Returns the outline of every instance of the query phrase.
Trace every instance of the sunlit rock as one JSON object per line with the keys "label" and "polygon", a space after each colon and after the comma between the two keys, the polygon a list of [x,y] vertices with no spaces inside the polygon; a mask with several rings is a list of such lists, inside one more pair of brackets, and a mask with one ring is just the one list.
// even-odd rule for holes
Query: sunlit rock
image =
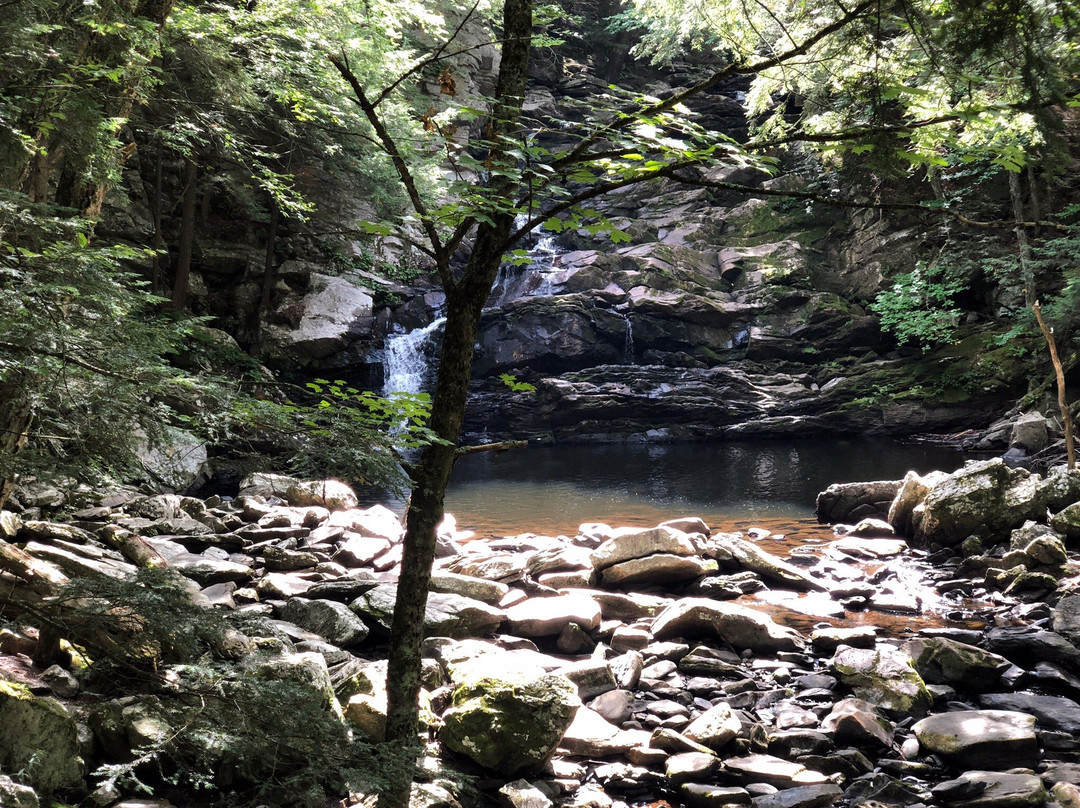
{"label": "sunlit rock", "polygon": [[[484,636],[495,631],[505,618],[505,612],[480,601],[449,593],[429,593],[426,604],[424,630],[425,636],[439,636],[457,638]],[[363,619],[384,631],[390,630],[397,593],[397,584],[384,584],[366,592],[349,604],[349,608]]]}
{"label": "sunlit rock", "polygon": [[602,570],[618,563],[640,558],[657,553],[663,553],[680,556],[693,556],[695,550],[687,534],[669,527],[659,527],[646,530],[631,528],[624,528],[613,531],[613,535],[592,552],[592,561],[596,568]]}
{"label": "sunlit rock", "polygon": [[665,553],[657,553],[643,557],[632,559],[608,566],[601,572],[601,582],[608,586],[626,588],[643,584],[649,586],[665,584],[675,584],[696,579],[717,570],[716,561],[705,560],[692,556],[682,556]]}
{"label": "sunlit rock", "polygon": [[585,595],[567,594],[554,597],[540,598],[530,598],[506,611],[510,632],[523,637],[557,636],[567,624],[574,623],[588,630],[595,628],[600,624],[601,610],[595,600]]}
{"label": "sunlit rock", "polygon": [[842,646],[838,648],[831,662],[831,666],[843,684],[851,689],[856,697],[876,705],[891,715],[902,717],[925,714],[932,700],[924,682],[914,667],[911,658],[904,652],[892,646],[878,643],[873,649],[865,649]]}
{"label": "sunlit rock", "polygon": [[537,770],[551,755],[571,723],[580,706],[575,686],[563,676],[545,673],[542,669],[516,663],[504,654],[484,655],[482,663],[462,666],[454,678],[451,707],[443,713],[440,739],[445,746],[470,758],[481,766],[506,776]]}
{"label": "sunlit rock", "polygon": [[991,689],[1000,684],[1000,675],[1011,663],[1001,656],[967,644],[944,637],[917,637],[903,644],[903,651],[909,655],[915,668],[927,683],[954,685],[963,689],[977,691]]}
{"label": "sunlit rock", "polygon": [[851,745],[865,747],[890,748],[893,743],[894,724],[878,713],[872,704],[857,698],[847,698],[834,704],[831,711],[822,721],[822,729],[832,733],[838,745]]}
{"label": "sunlit rock", "polygon": [[913,730],[923,748],[950,758],[962,765],[1007,768],[1034,761],[1038,751],[1035,729],[1036,717],[1024,713],[1002,710],[961,710],[926,717],[913,725]]}
{"label": "sunlit rock", "polygon": [[660,640],[682,637],[686,638],[705,636],[718,637],[736,648],[767,652],[786,650],[801,650],[804,640],[796,630],[779,625],[767,615],[739,605],[696,598],[684,598],[670,606],[658,615],[652,625],[653,635]]}

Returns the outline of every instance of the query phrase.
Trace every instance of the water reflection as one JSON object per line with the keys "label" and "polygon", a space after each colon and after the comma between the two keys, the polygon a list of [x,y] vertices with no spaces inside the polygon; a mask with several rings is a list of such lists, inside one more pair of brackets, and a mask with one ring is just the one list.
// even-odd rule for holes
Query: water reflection
{"label": "water reflection", "polygon": [[529,531],[550,534],[572,534],[582,521],[601,521],[621,525],[651,525],[679,515],[700,515],[715,528],[736,529],[757,520],[783,517],[795,520],[811,515],[816,494],[833,482],[900,478],[909,468],[924,473],[933,469],[954,470],[963,464],[963,455],[957,451],[936,446],[844,440],[801,440],[699,444],[588,446],[556,445],[502,453],[467,456],[457,465],[447,497],[447,509],[457,517],[459,526],[487,535],[506,535]]}

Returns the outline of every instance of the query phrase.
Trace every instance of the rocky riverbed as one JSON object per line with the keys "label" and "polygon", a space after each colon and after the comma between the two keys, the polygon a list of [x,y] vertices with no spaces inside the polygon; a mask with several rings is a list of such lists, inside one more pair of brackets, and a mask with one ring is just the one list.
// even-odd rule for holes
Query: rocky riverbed
{"label": "rocky riverbed", "polygon": [[[992,459],[953,473],[831,487],[818,498],[818,518],[834,524],[834,540],[773,554],[768,532],[718,533],[693,516],[646,529],[584,524],[575,536],[473,536],[444,523],[428,606],[423,715],[430,732],[414,801],[418,806],[500,803],[520,808],[664,805],[782,808],[876,804],[992,808],[1080,802],[1080,566],[1070,546],[1080,537],[1080,474],[1060,471],[1041,478]],[[318,711],[321,731],[377,741],[385,718],[385,647],[401,547],[399,519],[382,506],[362,508],[344,485],[253,474],[235,499],[117,494],[60,522],[43,519],[28,497],[0,516],[4,553],[0,682],[0,805],[35,806],[52,797],[99,806],[136,805],[133,774],[156,789],[152,805],[207,805],[260,783],[265,804],[367,804],[377,771],[302,785],[261,747],[247,753],[220,742],[240,722],[296,729],[309,720],[284,703],[257,716],[236,711],[244,682],[292,682]],[[65,643],[59,664],[44,670],[30,661],[49,639],[39,618],[52,607],[85,612],[88,595],[56,607],[56,594],[77,581],[139,582],[146,566],[180,580],[190,607],[225,618],[226,631],[199,662],[173,663],[159,643],[151,685],[118,695]],[[199,793],[176,772],[195,751],[205,775]],[[114,602],[101,614],[114,619],[125,605]],[[472,776],[472,791],[460,788],[459,774]],[[133,635],[159,636],[144,622]]]}

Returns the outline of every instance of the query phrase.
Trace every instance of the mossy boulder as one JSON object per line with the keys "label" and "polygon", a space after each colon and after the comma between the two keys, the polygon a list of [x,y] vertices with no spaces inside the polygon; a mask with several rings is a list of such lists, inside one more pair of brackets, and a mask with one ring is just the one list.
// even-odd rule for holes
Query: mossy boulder
{"label": "mossy boulder", "polygon": [[43,793],[81,786],[84,773],[84,766],[81,756],[75,721],[60,703],[51,698],[34,696],[24,685],[0,680],[0,769],[9,772],[23,772],[21,780]]}
{"label": "mossy boulder", "polygon": [[1005,658],[974,646],[943,637],[917,637],[904,644],[904,651],[911,657],[914,667],[926,682],[951,685],[968,690],[980,691],[992,689],[999,684],[1001,672],[1011,665]]}
{"label": "mossy boulder", "polygon": [[908,654],[892,646],[878,643],[873,649],[854,648],[847,646],[839,646],[830,665],[845,685],[850,688],[856,697],[875,705],[894,718],[902,718],[911,715],[920,716],[926,713],[932,702],[924,681],[915,668],[911,658]]}
{"label": "mossy boulder", "polygon": [[581,703],[575,685],[564,675],[545,673],[542,669],[522,665],[496,655],[485,654],[476,665],[464,665],[452,694],[452,706],[444,713],[440,739],[446,747],[470,758],[480,765],[505,777],[539,769],[549,758],[570,725]]}

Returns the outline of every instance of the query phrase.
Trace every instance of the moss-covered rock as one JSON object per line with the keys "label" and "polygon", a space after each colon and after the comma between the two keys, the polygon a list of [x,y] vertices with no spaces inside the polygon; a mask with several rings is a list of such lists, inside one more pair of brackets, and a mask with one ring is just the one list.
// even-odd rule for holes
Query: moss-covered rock
{"label": "moss-covered rock", "polygon": [[505,776],[538,769],[551,755],[571,723],[580,705],[576,686],[565,676],[499,662],[494,655],[484,655],[483,665],[471,666],[453,690],[452,705],[444,714],[440,738],[446,747],[467,756],[482,766]]}
{"label": "moss-covered rock", "polygon": [[838,649],[831,663],[833,669],[844,684],[852,690],[856,697],[875,705],[893,717],[902,718],[911,715],[924,715],[933,701],[924,682],[907,653],[888,645],[878,644],[874,649],[865,649],[842,646]]}
{"label": "moss-covered rock", "polygon": [[75,721],[60,703],[51,698],[34,696],[24,685],[0,680],[0,769],[9,772],[22,772],[21,779],[45,794],[58,789],[74,788],[82,784],[84,769]]}

